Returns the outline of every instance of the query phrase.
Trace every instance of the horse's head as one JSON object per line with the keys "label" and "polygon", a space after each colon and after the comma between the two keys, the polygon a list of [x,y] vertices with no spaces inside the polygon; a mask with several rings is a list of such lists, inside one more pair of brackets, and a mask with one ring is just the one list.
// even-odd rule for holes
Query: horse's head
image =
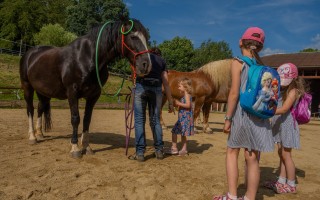
{"label": "horse's head", "polygon": [[143,76],[149,73],[151,69],[152,65],[151,64],[150,56],[147,45],[148,37],[149,39],[148,34],[145,28],[138,20],[132,19],[133,20],[128,20],[124,22],[121,28],[122,40],[122,53],[124,57],[128,58],[131,64],[135,69],[136,75],[139,76]]}

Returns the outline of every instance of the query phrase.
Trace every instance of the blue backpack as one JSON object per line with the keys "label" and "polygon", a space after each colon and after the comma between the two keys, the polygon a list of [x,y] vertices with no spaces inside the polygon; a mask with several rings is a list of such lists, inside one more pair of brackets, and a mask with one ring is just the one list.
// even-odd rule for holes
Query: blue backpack
{"label": "blue backpack", "polygon": [[278,103],[278,98],[280,95],[280,78],[278,72],[274,69],[270,67],[257,64],[256,60],[245,56],[239,57],[239,59],[245,62],[249,66],[247,82],[246,87],[244,91],[240,90],[240,104],[243,109],[248,112],[252,114],[261,118],[266,119],[274,116]]}

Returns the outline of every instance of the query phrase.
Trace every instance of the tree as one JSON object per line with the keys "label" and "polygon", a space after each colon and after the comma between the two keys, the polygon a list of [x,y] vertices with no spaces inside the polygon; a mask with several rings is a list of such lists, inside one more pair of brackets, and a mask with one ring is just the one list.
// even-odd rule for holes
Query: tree
{"label": "tree", "polygon": [[40,32],[34,35],[35,44],[40,45],[51,45],[60,47],[68,44],[72,41],[77,37],[75,34],[65,31],[63,27],[61,25],[57,24],[54,25],[50,24],[41,28]]}
{"label": "tree", "polygon": [[[60,21],[65,17],[62,13],[64,13],[65,8],[61,6],[55,9],[53,9],[58,1],[60,3],[65,2],[61,5],[67,5],[71,4],[72,0],[58,0],[57,2],[54,0],[41,0],[43,1],[35,0],[5,0],[1,3],[0,10],[0,37],[8,40],[15,41],[22,39],[25,42],[33,46],[33,35],[39,31],[43,25],[48,23],[49,19],[53,24],[55,20]],[[50,15],[50,13],[57,13],[54,15]],[[62,17],[56,17],[60,15]]]}
{"label": "tree", "polygon": [[47,8],[48,6],[47,13],[48,23],[55,24],[59,24],[64,28],[66,28],[67,8],[67,7],[75,5],[74,4],[74,0],[47,0]]}
{"label": "tree", "polygon": [[0,11],[1,26],[0,37],[10,40],[17,40],[21,39],[30,43],[32,43],[33,34],[39,31],[41,27],[46,21],[45,11],[41,8],[45,6],[42,1],[34,1],[18,0],[14,1],[6,0],[2,3],[2,7]]}
{"label": "tree", "polygon": [[203,42],[199,48],[195,50],[195,54],[191,62],[193,67],[198,68],[212,61],[220,60],[233,57],[232,56],[232,50],[230,50],[229,46],[226,42],[222,41],[218,42],[214,42],[209,39],[208,41]]}
{"label": "tree", "polygon": [[311,48],[307,48],[299,51],[302,52],[316,52],[320,51],[320,50]]}
{"label": "tree", "polygon": [[191,60],[194,54],[193,46],[191,41],[189,39],[185,38],[176,37],[169,41],[170,40],[165,41],[157,47],[162,51],[162,57],[166,60],[168,70],[169,69],[174,69],[180,71],[189,71],[192,69],[191,64]]}
{"label": "tree", "polygon": [[78,4],[68,7],[67,11],[68,15],[66,20],[67,30],[72,32],[78,35],[78,36],[86,34],[90,28],[94,25],[103,23],[108,21],[117,20],[120,18],[120,14],[126,17],[129,16],[129,12],[122,0],[81,0]]}

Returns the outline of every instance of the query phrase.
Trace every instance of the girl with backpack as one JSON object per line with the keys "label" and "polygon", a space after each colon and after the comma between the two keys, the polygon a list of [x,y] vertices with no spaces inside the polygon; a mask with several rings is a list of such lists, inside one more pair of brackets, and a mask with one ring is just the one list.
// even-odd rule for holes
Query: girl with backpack
{"label": "girl with backpack", "polygon": [[[228,136],[226,158],[226,167],[228,187],[228,193],[225,195],[217,196],[212,199],[217,200],[222,200],[249,199],[254,200],[258,189],[260,176],[259,161],[258,163],[259,152],[270,152],[274,150],[274,145],[270,122],[269,119],[263,119],[247,112],[240,105],[239,97],[241,89],[243,91],[246,86],[248,75],[249,65],[239,58],[235,58],[232,63],[231,70],[232,82],[227,105],[227,112],[225,117],[224,132],[229,134]],[[245,56],[258,63],[262,64],[261,60],[258,54],[263,47],[265,36],[264,31],[257,27],[249,27],[244,33],[239,42],[239,45],[243,56]],[[247,189],[244,196],[239,198],[237,196],[237,188],[239,171],[238,168],[238,156],[241,149],[244,149],[244,154],[247,167]]]}
{"label": "girl with backpack", "polygon": [[291,63],[287,63],[280,66],[277,70],[280,76],[281,81],[281,96],[278,102],[278,107],[276,111],[276,115],[272,119],[273,133],[276,143],[278,143],[278,152],[280,160],[280,172],[278,180],[274,181],[268,181],[264,183],[264,186],[275,191],[277,193],[296,193],[295,172],[295,166],[292,157],[291,153],[292,149],[300,149],[300,137],[298,123],[295,117],[293,116],[292,111],[298,103],[300,98],[305,95],[307,88],[306,84],[303,78],[299,77],[297,67]]}

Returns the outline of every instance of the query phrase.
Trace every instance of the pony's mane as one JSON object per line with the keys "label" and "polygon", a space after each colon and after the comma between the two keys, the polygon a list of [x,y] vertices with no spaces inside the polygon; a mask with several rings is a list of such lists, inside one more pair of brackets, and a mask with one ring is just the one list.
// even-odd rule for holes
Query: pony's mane
{"label": "pony's mane", "polygon": [[230,82],[231,78],[231,73],[230,69],[232,61],[232,59],[226,59],[222,60],[214,61],[208,63],[196,70],[194,71],[202,72],[208,75],[216,88],[220,87],[220,86]]}

